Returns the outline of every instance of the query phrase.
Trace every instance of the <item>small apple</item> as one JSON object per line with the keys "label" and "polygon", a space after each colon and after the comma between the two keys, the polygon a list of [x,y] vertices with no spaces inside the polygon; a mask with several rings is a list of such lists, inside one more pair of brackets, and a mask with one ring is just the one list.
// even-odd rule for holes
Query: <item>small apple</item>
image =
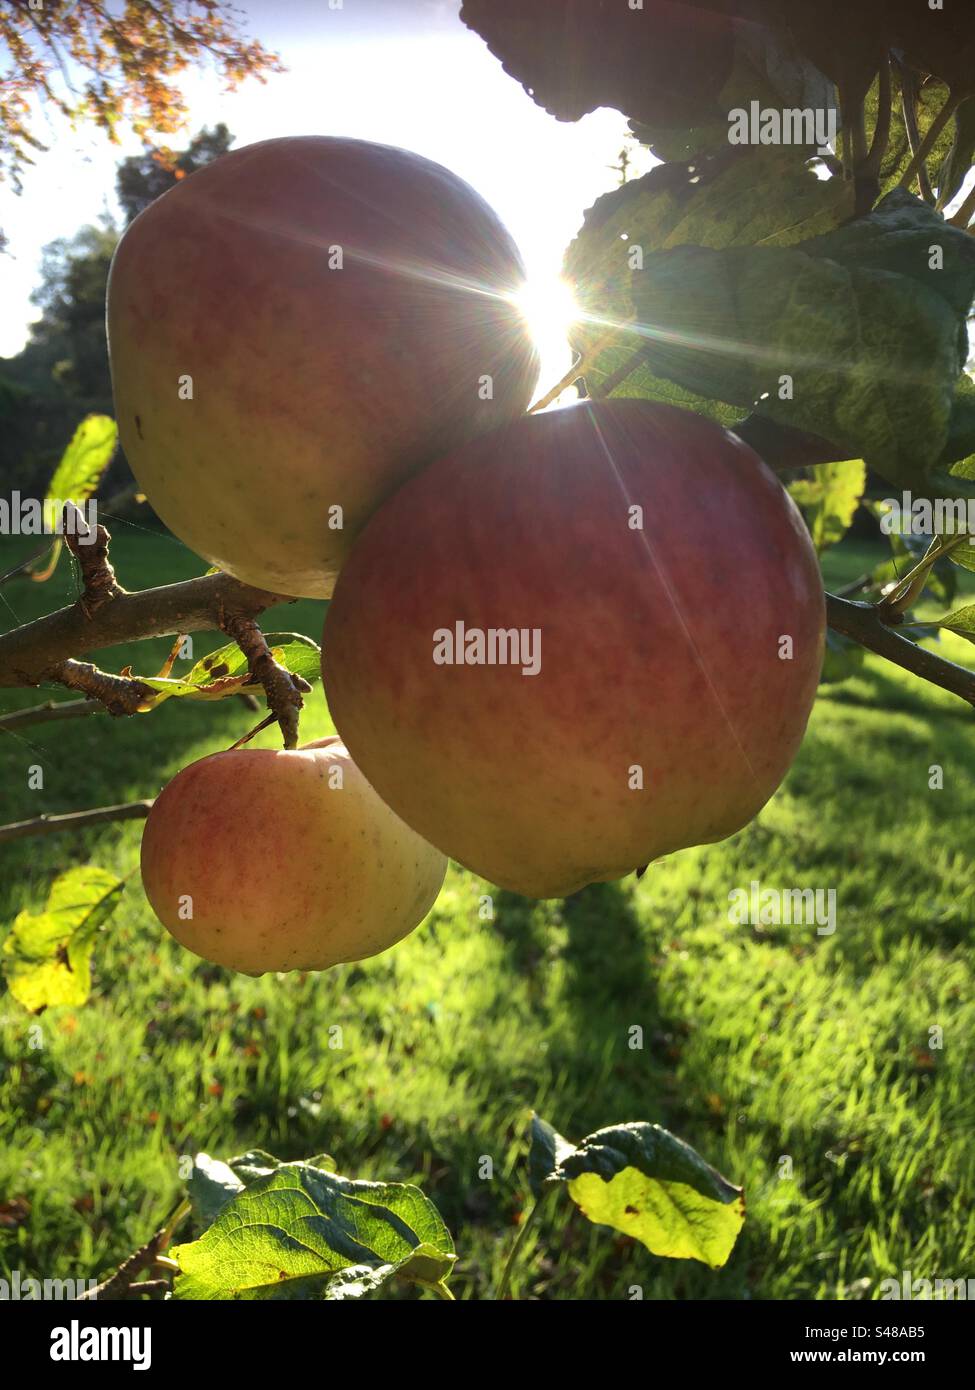
{"label": "small apple", "polygon": [[493,211],[470,186],[441,166],[410,152],[360,140],[312,136],[269,140],[232,151],[182,181],[148,207],[126,231],[114,255],[108,291],[109,342],[117,419],[126,457],[156,513],[187,546],[248,584],[290,596],[327,597],[357,531],[381,500],[409,475],[467,438],[525,411],[537,379],[538,361],[523,318],[511,300],[525,275],[517,248]]}
{"label": "small apple", "polygon": [[250,974],[300,969],[317,970],[381,953],[421,923],[438,895],[447,866],[443,855],[421,839],[383,803],[335,735],[294,750],[239,749],[218,753],[189,765],[170,782],[157,799],[146,822],[141,857],[143,885],[156,915],[180,944],[211,962]]}
{"label": "small apple", "polygon": [[339,580],[324,626],[322,675],[333,719],[353,757],[382,798],[425,839],[495,884],[531,897],[562,896],[594,881],[613,880],[671,851],[725,838],[753,818],[779,785],[797,752],[817,688],[824,646],[824,600],[816,555],[798,511],[778,480],[745,443],[696,414],[645,401],[616,399],[528,416],[435,462],[388,500],[365,528]]}

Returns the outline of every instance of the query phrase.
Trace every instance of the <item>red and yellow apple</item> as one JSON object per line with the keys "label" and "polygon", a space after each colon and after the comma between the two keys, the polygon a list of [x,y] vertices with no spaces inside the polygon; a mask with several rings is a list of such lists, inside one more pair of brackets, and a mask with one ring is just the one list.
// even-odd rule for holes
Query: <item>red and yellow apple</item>
{"label": "red and yellow apple", "polygon": [[357,139],[314,137],[273,139],[232,151],[176,185],[134,220],[115,251],[108,291],[109,342],[119,435],[135,476],[161,520],[189,547],[245,582],[281,595],[327,597],[349,546],[371,512],[406,477],[475,434],[519,415],[528,406],[539,366],[524,320],[510,298],[524,278],[518,250],[494,212],[470,186],[441,166],[410,152]]}
{"label": "red and yellow apple", "polygon": [[317,970],[378,954],[404,937],[424,919],[439,893],[446,869],[445,856],[425,842],[379,799],[336,736],[293,750],[241,749],[218,753],[189,765],[167,785],[153,805],[144,830],[141,861],[144,889],[157,916],[179,943],[207,960],[248,974],[299,969]]}
{"label": "red and yellow apple", "polygon": [[526,417],[437,461],[397,492],[370,520],[343,570],[324,625],[323,673],[331,714],[349,751],[378,793],[419,835],[492,882],[534,898],[566,895],[590,882],[615,879],[673,850],[725,838],[753,818],[781,782],[799,747],[816,690],[824,644],[824,601],[816,556],[800,514],[777,479],[746,444],[700,416],[642,400],[609,400]]}

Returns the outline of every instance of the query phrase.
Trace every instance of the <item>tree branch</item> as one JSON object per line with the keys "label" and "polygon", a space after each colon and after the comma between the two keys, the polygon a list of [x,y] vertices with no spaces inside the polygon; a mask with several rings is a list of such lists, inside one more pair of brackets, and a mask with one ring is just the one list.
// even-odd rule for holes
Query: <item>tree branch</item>
{"label": "tree branch", "polygon": [[879,193],[879,180],[883,159],[889,146],[892,117],[892,89],[890,57],[885,51],[878,74],[878,113],[869,151],[858,172],[860,178],[872,180]]}
{"label": "tree branch", "polygon": [[78,1301],[87,1300],[105,1300],[122,1299],[128,1296],[134,1286],[138,1292],[138,1286],[135,1281],[142,1272],[151,1266],[166,1241],[166,1233],[164,1229],[158,1231],[138,1250],[121,1264],[113,1274],[95,1288],[78,1295]]}
{"label": "tree branch", "polygon": [[[900,79],[902,112],[911,160],[917,155],[920,144],[920,137],[916,111],[917,85],[914,73],[906,64],[895,58]],[[918,173],[921,196],[925,201],[933,201],[933,192],[930,186],[925,165],[921,162]]]}
{"label": "tree branch", "polygon": [[274,659],[263,634],[253,618],[237,614],[226,616],[222,628],[238,645],[248,662],[248,667],[253,677],[261,683],[266,693],[268,708],[281,727],[285,749],[294,749],[297,745],[299,712],[303,705],[302,693],[310,690],[311,686],[304,678],[290,672]]}
{"label": "tree branch", "polygon": [[66,523],[63,529],[66,546],[78,562],[81,573],[83,592],[78,602],[89,619],[101,607],[125,592],[119,585],[108,557],[110,534],[102,524],[96,525],[94,536],[79,508],[73,506],[65,508]]}
{"label": "tree branch", "polygon": [[[51,700],[0,716],[0,733],[12,731],[22,727],[63,721],[108,712],[106,705],[99,698],[58,701]],[[253,694],[245,690],[230,698],[238,700],[249,710],[255,711],[260,708],[259,702]],[[205,701],[206,707],[218,707],[219,701]]]}
{"label": "tree branch", "polygon": [[975,673],[931,652],[899,634],[884,621],[876,605],[848,600],[827,593],[827,622],[832,629],[856,641],[861,645],[931,683],[956,695],[975,707]]}
{"label": "tree branch", "polygon": [[81,699],[65,701],[49,701],[0,716],[0,732],[9,731],[26,726],[61,721],[106,712],[105,704],[96,699]]}
{"label": "tree branch", "polygon": [[[913,149],[911,160],[900,180],[900,187],[909,190],[914,178],[918,178],[921,195],[925,201],[933,204],[934,199],[925,162],[932,150],[939,136],[957,108],[959,99],[949,91],[947,98],[932,121],[917,147]],[[910,134],[910,125],[905,106],[905,122]]]}
{"label": "tree branch", "polygon": [[135,714],[155,693],[151,687],[135,678],[125,677],[102,671],[92,664],[69,659],[56,665],[49,670],[48,678],[100,701],[110,715],[125,716]]}
{"label": "tree branch", "polygon": [[32,819],[0,826],[0,842],[54,833],[61,831],[83,829],[93,825],[114,821],[146,818],[153,805],[152,799],[118,805],[103,807],[86,811],[54,815],[45,814]]}
{"label": "tree branch", "polygon": [[137,640],[207,630],[223,631],[229,616],[238,615],[252,618],[274,604],[295,601],[291,596],[274,594],[245,585],[225,574],[220,573],[133,593],[123,592],[89,616],[79,602],[0,636],[0,687],[31,687],[59,677],[53,673],[60,665],[78,655]]}

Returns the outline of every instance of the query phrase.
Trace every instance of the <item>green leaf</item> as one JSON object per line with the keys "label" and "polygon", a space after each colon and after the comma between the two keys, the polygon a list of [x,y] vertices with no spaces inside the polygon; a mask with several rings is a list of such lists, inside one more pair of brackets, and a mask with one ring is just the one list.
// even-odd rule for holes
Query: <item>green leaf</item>
{"label": "green leaf", "polygon": [[[975,290],[975,241],[904,190],[893,191],[869,214],[809,238],[810,221],[836,214],[832,186],[791,165],[780,166],[784,202],[769,194],[770,156],[757,155],[719,171],[718,161],[705,161],[697,176],[664,168],[598,202],[566,256],[566,270],[585,315],[574,339],[594,395],[619,390],[665,400],[661,378],[686,394],[674,401],[729,424],[750,411],[831,441],[842,459],[862,458],[890,481],[921,493],[932,486],[975,493],[975,481],[946,482],[945,465],[975,451],[975,399],[961,374],[967,349],[966,318]],[[642,247],[643,268],[627,259],[633,244]],[[687,178],[701,177],[700,192],[690,193]]]}
{"label": "green leaf", "polygon": [[[257,687],[259,683],[251,677],[246,658],[236,643],[230,643],[201,659],[183,677],[134,676],[140,682],[156,692],[156,698],[146,701],[145,710],[155,708],[168,698],[184,698],[209,701],[231,697],[244,689]],[[319,645],[300,634],[269,634],[266,639],[275,659],[293,674],[302,675],[310,684],[321,677],[321,658]]]}
{"label": "green leaf", "polygon": [[848,530],[863,494],[866,482],[866,467],[862,460],[855,459],[842,462],[825,464],[812,471],[814,477],[789,485],[788,490],[803,511],[818,553],[841,540]]}
{"label": "green leaf", "polygon": [[744,151],[728,165],[727,156],[659,166],[643,177],[601,197],[586,213],[582,229],[566,251],[563,272],[583,313],[571,336],[572,346],[586,358],[585,377],[591,394],[626,393],[690,408],[731,426],[749,412],[735,403],[719,402],[668,379],[645,360],[657,326],[641,317],[635,288],[647,275],[646,269],[633,268],[656,252],[691,243],[716,249],[733,245],[786,246],[831,228],[852,211],[851,189],[839,179],[823,180],[781,151],[767,148]]}
{"label": "green leaf", "polygon": [[958,380],[953,398],[947,441],[940,457],[939,463],[951,465],[950,471],[952,475],[971,479],[975,478],[975,381],[965,372]]}
{"label": "green leaf", "polygon": [[[630,120],[631,132],[661,160],[682,160],[728,148],[729,112],[748,107],[754,99],[760,108],[825,110],[837,106],[835,87],[817,68],[800,54],[789,33],[753,23],[737,27],[734,37],[734,55],[731,70],[717,97],[711,117],[695,125],[679,124],[669,125],[661,118],[651,126],[636,120]],[[807,146],[778,147],[784,159],[802,162],[814,152]],[[708,116],[707,108],[701,108],[700,117]]]}
{"label": "green leaf", "polygon": [[232,1198],[243,1189],[244,1184],[228,1164],[201,1152],[195,1156],[193,1169],[186,1185],[196,1223],[208,1227]]}
{"label": "green leaf", "polygon": [[970,641],[975,643],[975,604],[959,608],[939,621],[939,626],[954,632]]}
{"label": "green leaf", "polygon": [[827,627],[823,664],[820,680],[821,684],[835,684],[846,680],[860,673],[864,665],[865,651],[859,644]]}
{"label": "green leaf", "polygon": [[774,421],[829,438],[845,459],[861,458],[894,483],[923,490],[947,438],[954,383],[960,370],[957,317],[940,294],[905,276],[856,264],[849,268],[794,248],[733,248],[722,252],[689,246],[650,257],[636,291],[640,323],[653,326],[653,339],[646,356],[651,369],[696,393],[752,409]]}
{"label": "green leaf", "polygon": [[377,1266],[362,1265],[349,1267],[332,1276],[327,1285],[323,1296],[326,1301],[337,1301],[369,1297],[397,1277],[430,1289],[444,1288],[441,1272],[443,1265],[443,1256],[434,1246],[423,1244],[397,1263],[389,1263]]}
{"label": "green leaf", "polygon": [[[862,598],[876,601],[888,594],[928,552],[931,536],[884,530],[891,552],[891,557],[877,566],[871,573],[862,594]],[[953,600],[957,585],[956,575],[951,563],[951,552],[940,558],[927,570],[924,589],[919,597],[927,596],[942,604],[948,604]],[[886,509],[879,502],[868,500],[864,504],[880,521]]]}
{"label": "green leaf", "polygon": [[11,993],[23,1005],[36,1014],[53,1005],[84,1005],[90,991],[90,966],[98,931],[113,913],[121,898],[124,884],[114,874],[88,864],[68,870],[53,882],[44,911],[36,916],[25,910],[19,913],[2,947],[2,969]]}
{"label": "green leaf", "polygon": [[378,1291],[397,1274],[397,1265],[385,1264],[378,1266],[358,1265],[349,1267],[332,1276],[325,1288],[323,1298],[327,1301],[351,1300],[364,1298]]}
{"label": "green leaf", "polygon": [[[61,529],[64,502],[72,502],[80,507],[95,491],[114,453],[117,440],[117,425],[110,416],[90,414],[79,424],[52,477],[43,506],[44,527],[56,533]],[[55,573],[62,549],[62,539],[57,535],[46,557],[30,566],[29,572],[35,581],[44,582]]]}
{"label": "green leaf", "polygon": [[182,1268],[173,1288],[176,1298],[209,1299],[260,1299],[301,1296],[342,1270],[364,1265],[374,1269],[389,1264],[400,1266],[404,1277],[427,1285],[445,1280],[455,1259],[451,1238],[434,1206],[419,1189],[410,1185],[349,1180],[302,1162],[277,1166],[235,1195],[220,1211],[213,1225],[197,1241],[177,1247],[173,1253]]}
{"label": "green leaf", "polygon": [[[245,1188],[286,1166],[286,1163],[261,1150],[251,1150],[226,1162],[202,1153],[196,1155],[193,1170],[186,1184],[198,1224],[209,1226],[228,1202]],[[334,1159],[325,1153],[305,1160],[307,1166],[333,1172],[336,1167]]]}
{"label": "green leaf", "polygon": [[[962,364],[968,353],[965,320],[975,295],[975,240],[968,233],[945,222],[943,215],[900,187],[887,194],[870,214],[846,222],[843,226],[804,242],[801,248],[806,254],[831,260],[850,268],[858,266],[902,275],[940,296],[954,313],[960,326]],[[941,251],[940,269],[931,264],[935,247]]]}
{"label": "green leaf", "polygon": [[523,0],[464,0],[459,18],[478,35],[535,102],[560,120],[577,120],[599,106],[609,106],[652,126],[670,130],[675,125],[695,127],[721,116],[720,94],[734,59],[735,26],[728,17],[670,4],[665,14],[645,12],[624,4],[586,3],[527,3]]}
{"label": "green leaf", "polygon": [[45,506],[45,520],[48,525],[56,525],[60,518],[54,516],[54,504],[70,501],[80,506],[94,493],[114,453],[117,440],[117,424],[110,416],[91,414],[82,420],[56,468],[47,491]]}
{"label": "green leaf", "polygon": [[[228,1165],[236,1176],[247,1186],[287,1165],[286,1161],[280,1160],[263,1150],[249,1150],[244,1155],[228,1160]],[[318,1154],[303,1161],[307,1166],[332,1172],[336,1170],[335,1160],[328,1154]]]}
{"label": "green leaf", "polygon": [[559,1180],[559,1171],[562,1160],[575,1152],[575,1147],[555,1130],[548,1122],[533,1113],[531,1121],[531,1141],[529,1155],[529,1179],[531,1190],[537,1199],[546,1183]]}
{"label": "green leaf", "polygon": [[[265,639],[276,659],[292,673],[303,676],[310,681],[321,677],[321,650],[313,640],[298,633],[266,634]],[[231,676],[246,674],[248,670],[246,658],[236,643],[230,643],[200,659],[182,679],[187,684],[202,688],[216,680]]]}
{"label": "green leaf", "polygon": [[[673,1258],[693,1258],[716,1268],[726,1263],[744,1220],[744,1201],[741,1188],[731,1185],[688,1144],[656,1124],[634,1123],[609,1127],[593,1133],[574,1148],[540,1121],[533,1178],[541,1183],[566,1182],[570,1194],[587,1218],[640,1240],[652,1253]],[[557,1159],[543,1177],[544,1164],[557,1153]],[[533,1122],[533,1148],[536,1143],[536,1128]]]}

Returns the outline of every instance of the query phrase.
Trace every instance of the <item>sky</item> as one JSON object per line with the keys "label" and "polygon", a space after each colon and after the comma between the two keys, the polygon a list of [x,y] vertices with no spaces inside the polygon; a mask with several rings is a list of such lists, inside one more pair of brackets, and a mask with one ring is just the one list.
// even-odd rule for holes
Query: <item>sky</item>
{"label": "sky", "polygon": [[[520,247],[537,303],[550,311],[564,249],[581,225],[584,210],[619,179],[612,169],[624,144],[627,123],[620,113],[600,109],[577,123],[560,123],[539,108],[459,17],[460,0],[237,0],[247,33],[279,53],[289,70],[260,84],[251,78],[228,96],[212,69],[190,69],[181,84],[191,111],[187,134],[224,120],[240,145],[276,136],[301,134],[346,135],[401,146],[440,162],[472,184],[497,211]],[[37,284],[42,245],[96,220],[105,208],[115,213],[114,176],[117,160],[142,148],[129,131],[120,146],[111,146],[100,132],[44,115],[38,132],[50,148],[25,175],[22,196],[0,184],[0,224],[9,238],[10,256],[0,256],[0,356],[12,356],[25,345],[28,323],[38,315],[28,296]],[[555,382],[571,361],[557,315],[547,314],[548,341],[542,341],[543,384]]]}

